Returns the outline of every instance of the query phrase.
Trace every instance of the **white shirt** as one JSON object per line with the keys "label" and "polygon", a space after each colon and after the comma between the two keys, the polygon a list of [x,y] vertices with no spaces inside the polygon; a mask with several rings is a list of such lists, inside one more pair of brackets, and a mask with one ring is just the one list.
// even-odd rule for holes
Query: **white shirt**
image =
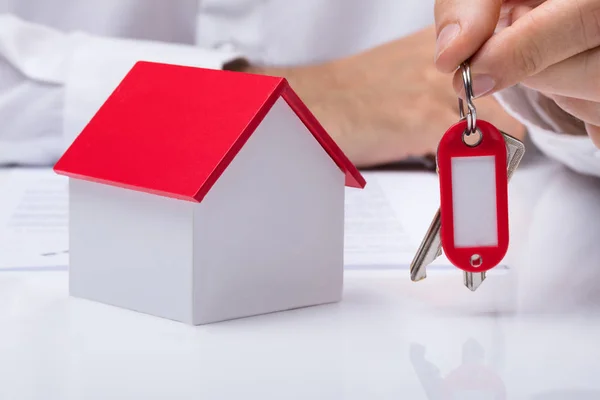
{"label": "white shirt", "polygon": [[[54,163],[136,61],[140,59],[220,69],[225,63],[241,56],[255,62],[271,65],[298,65],[324,61],[355,53],[414,32],[433,23],[433,0],[307,0],[292,2],[285,0],[91,0],[77,2],[70,0],[0,0],[0,164],[14,163],[47,165]],[[510,90],[498,97],[508,110],[526,125],[535,143],[550,156],[584,173],[600,175],[600,161],[589,138],[563,135],[561,126],[544,123],[543,112],[535,108],[536,100]]]}

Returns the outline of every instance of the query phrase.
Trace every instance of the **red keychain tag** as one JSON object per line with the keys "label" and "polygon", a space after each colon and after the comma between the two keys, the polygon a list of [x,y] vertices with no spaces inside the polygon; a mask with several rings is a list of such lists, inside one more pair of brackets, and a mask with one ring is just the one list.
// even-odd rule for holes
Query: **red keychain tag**
{"label": "red keychain tag", "polygon": [[487,271],[499,264],[507,253],[509,241],[508,201],[507,146],[502,133],[489,122],[477,120],[473,97],[470,72],[467,64],[462,68],[468,114],[464,114],[462,100],[458,100],[462,119],[444,134],[439,144],[437,156],[441,203],[441,241],[445,256],[457,267],[465,271],[474,273]]}
{"label": "red keychain tag", "polygon": [[468,121],[461,121],[450,128],[445,134],[440,142],[437,155],[441,203],[441,241],[445,255],[455,266],[469,272],[484,272],[499,264],[507,252],[509,240],[508,202],[507,147],[501,132],[488,122],[479,120],[475,132],[468,135]]}

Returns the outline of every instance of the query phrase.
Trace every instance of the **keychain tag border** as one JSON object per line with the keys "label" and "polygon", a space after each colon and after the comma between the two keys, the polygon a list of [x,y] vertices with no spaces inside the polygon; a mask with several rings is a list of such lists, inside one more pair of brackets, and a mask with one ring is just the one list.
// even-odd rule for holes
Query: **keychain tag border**
{"label": "keychain tag border", "polygon": [[[451,263],[462,270],[475,273],[488,271],[500,263],[507,253],[509,242],[508,178],[507,169],[507,147],[501,132],[489,122],[482,120],[477,120],[477,129],[481,135],[478,145],[472,146],[465,144],[463,138],[466,134],[468,124],[466,120],[462,120],[449,128],[442,138],[438,147],[437,157],[440,192],[441,226],[441,240],[444,253]],[[452,158],[459,157],[478,157],[481,156],[493,156],[495,169],[497,235],[497,246],[455,247],[453,194],[452,189]],[[472,258],[475,254],[480,256],[480,263],[473,264]]]}

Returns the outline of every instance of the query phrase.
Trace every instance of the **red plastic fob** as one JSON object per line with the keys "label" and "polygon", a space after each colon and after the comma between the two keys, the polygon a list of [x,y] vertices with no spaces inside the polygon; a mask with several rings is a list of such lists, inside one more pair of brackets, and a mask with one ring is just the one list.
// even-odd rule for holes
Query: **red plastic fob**
{"label": "red plastic fob", "polygon": [[[478,132],[471,134],[477,136],[466,136],[467,120],[462,120],[450,128],[440,141],[437,156],[441,203],[441,239],[444,252],[449,261],[457,267],[467,272],[483,272],[491,269],[500,263],[506,254],[509,241],[507,156],[507,147],[501,132],[491,124],[482,120],[477,120]],[[475,137],[479,138],[478,142],[471,142]]]}

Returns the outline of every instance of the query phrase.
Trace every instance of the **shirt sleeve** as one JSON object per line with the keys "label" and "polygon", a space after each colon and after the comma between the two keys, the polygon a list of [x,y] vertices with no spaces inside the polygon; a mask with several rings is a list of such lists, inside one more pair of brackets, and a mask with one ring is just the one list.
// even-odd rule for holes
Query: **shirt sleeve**
{"label": "shirt sleeve", "polygon": [[66,33],[43,26],[29,23],[9,14],[0,14],[0,122],[0,164],[52,165],[83,128],[133,65],[140,60],[219,69],[243,57],[230,49],[207,49],[186,45],[95,36],[79,32]]}
{"label": "shirt sleeve", "polygon": [[600,152],[594,145],[591,139],[587,136],[584,123],[558,107],[554,101],[536,91],[519,85],[498,92],[495,97],[506,110],[511,115],[525,125],[530,139],[538,149],[548,157],[561,163],[573,170],[581,174],[600,177]]}

